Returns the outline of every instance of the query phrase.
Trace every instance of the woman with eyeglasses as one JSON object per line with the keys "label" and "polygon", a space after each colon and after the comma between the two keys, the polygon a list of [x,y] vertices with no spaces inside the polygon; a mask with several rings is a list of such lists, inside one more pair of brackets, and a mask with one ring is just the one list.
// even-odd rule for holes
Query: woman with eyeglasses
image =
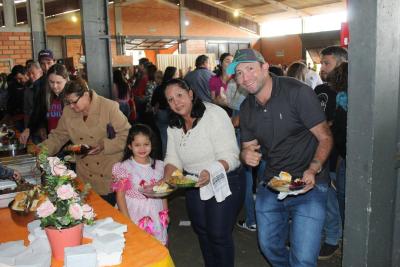
{"label": "woman with eyeglasses", "polygon": [[50,133],[47,140],[41,143],[47,147],[50,155],[56,154],[69,139],[74,145],[82,144],[89,145],[91,148],[87,155],[76,158],[76,167],[78,176],[85,182],[90,183],[95,192],[112,205],[116,204],[115,195],[111,190],[111,173],[113,164],[120,161],[122,157],[130,125],[127,119],[120,110],[117,102],[110,100],[98,95],[94,90],[89,89],[87,83],[82,79],[77,79],[66,84],[64,91],[64,100],[65,108],[56,128]]}
{"label": "woman with eyeglasses", "polygon": [[36,96],[34,99],[34,104],[32,114],[24,114],[29,117],[28,127],[22,132],[19,139],[21,144],[25,144],[31,134],[35,136],[34,143],[37,143],[46,139],[49,132],[57,127],[57,124],[62,114],[64,105],[63,101],[64,97],[63,91],[66,84],[69,80],[69,75],[65,66],[61,64],[55,64],[47,71],[47,79],[46,90],[42,92],[34,92]]}

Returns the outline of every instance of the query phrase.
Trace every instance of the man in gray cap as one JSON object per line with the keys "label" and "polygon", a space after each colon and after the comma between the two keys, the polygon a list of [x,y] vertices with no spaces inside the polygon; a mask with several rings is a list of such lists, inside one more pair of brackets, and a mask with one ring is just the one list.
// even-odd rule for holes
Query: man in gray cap
{"label": "man in gray cap", "polygon": [[[267,163],[263,182],[258,186],[256,201],[256,212],[258,235],[261,250],[273,266],[316,266],[320,247],[321,233],[324,224],[327,193],[329,178],[329,171],[325,163],[332,147],[332,136],[316,95],[310,87],[296,80],[285,77],[278,77],[268,72],[269,66],[260,53],[252,49],[237,50],[233,61],[227,69],[227,74],[234,74],[238,85],[243,87],[249,94],[241,105],[240,116],[241,142],[242,142],[241,157],[244,163],[250,166],[257,166],[263,156]],[[277,176],[283,171],[291,174],[292,180],[300,178],[305,187],[290,195],[284,193],[280,194],[266,185],[272,177]],[[287,239],[290,243],[290,249],[285,248]]]}

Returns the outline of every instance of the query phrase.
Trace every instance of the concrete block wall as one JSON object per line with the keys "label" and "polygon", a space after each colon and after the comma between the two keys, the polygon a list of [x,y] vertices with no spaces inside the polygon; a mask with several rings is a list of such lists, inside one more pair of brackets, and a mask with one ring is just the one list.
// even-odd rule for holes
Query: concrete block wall
{"label": "concrete block wall", "polygon": [[0,72],[10,73],[10,68],[9,61],[14,65],[19,64],[25,65],[26,60],[31,59],[32,57],[31,43],[30,32],[0,32]]}

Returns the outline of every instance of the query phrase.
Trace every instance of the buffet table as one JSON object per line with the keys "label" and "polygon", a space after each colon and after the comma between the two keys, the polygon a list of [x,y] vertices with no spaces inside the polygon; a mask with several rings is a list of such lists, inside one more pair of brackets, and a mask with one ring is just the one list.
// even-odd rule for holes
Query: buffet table
{"label": "buffet table", "polygon": [[[112,207],[92,191],[89,195],[88,200],[89,204],[93,207],[96,214],[97,214],[96,219],[101,219],[107,217],[112,217],[114,221],[128,225],[128,231],[125,235],[126,242],[126,246],[123,253],[122,264],[117,266],[142,267],[148,266],[161,267],[173,267],[174,265],[167,248],[165,247],[154,238],[140,229],[116,209]],[[0,211],[0,242],[4,242],[25,239],[25,245],[28,245],[28,231],[26,225],[27,222],[21,222],[25,217],[19,217],[17,222],[11,215],[11,211],[7,208],[2,208]],[[63,266],[63,262],[52,259],[52,267],[59,267]],[[91,239],[84,239],[83,243],[90,243]]]}

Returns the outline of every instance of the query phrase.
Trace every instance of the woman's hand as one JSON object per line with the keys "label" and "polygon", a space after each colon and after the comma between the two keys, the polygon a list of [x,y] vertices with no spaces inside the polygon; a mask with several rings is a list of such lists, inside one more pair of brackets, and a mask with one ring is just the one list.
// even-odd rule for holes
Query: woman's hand
{"label": "woman's hand", "polygon": [[88,155],[94,155],[98,154],[102,151],[104,150],[104,145],[105,144],[101,143],[99,144],[98,144],[91,149],[88,153]]}
{"label": "woman's hand", "polygon": [[210,173],[206,170],[202,170],[200,173],[198,182],[196,183],[196,187],[201,187],[205,186],[209,183],[210,179]]}
{"label": "woman's hand", "polygon": [[22,144],[26,144],[29,138],[30,134],[30,129],[28,128],[26,128],[21,134],[19,138],[19,142]]}

